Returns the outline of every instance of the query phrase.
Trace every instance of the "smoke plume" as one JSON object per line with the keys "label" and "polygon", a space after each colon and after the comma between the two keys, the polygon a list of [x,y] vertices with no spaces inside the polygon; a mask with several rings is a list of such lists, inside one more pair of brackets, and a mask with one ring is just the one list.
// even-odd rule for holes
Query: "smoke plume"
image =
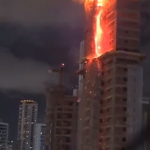
{"label": "smoke plume", "polygon": [[0,52],[0,78],[1,80],[0,89],[5,91],[9,90],[13,90],[25,92],[34,93],[43,93],[45,89],[45,84],[46,82],[50,82],[50,84],[55,84],[58,82],[58,78],[57,74],[48,74],[47,71],[49,68],[48,64],[44,63],[34,60],[24,59],[26,60],[21,60],[19,59],[6,49],[2,49],[1,47]]}
{"label": "smoke plume", "polygon": [[25,0],[13,0],[9,1],[9,2],[5,0],[1,0],[0,3],[0,22],[4,22],[19,23],[25,25],[47,25],[51,24],[52,25],[68,24],[74,26],[76,26],[80,24],[80,21],[82,17],[82,10],[81,6],[77,4],[72,2],[72,0]]}

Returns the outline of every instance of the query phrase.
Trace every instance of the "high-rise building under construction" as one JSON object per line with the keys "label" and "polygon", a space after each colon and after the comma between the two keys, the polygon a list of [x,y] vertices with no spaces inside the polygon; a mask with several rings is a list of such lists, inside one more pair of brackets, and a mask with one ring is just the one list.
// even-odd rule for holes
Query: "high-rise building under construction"
{"label": "high-rise building under construction", "polygon": [[66,95],[64,86],[62,86],[61,81],[63,66],[62,66],[60,70],[51,70],[60,73],[59,83],[57,86],[53,87],[47,87],[46,92],[46,109],[46,150],[76,150],[76,146],[77,128],[77,114],[78,110],[77,95]]}
{"label": "high-rise building under construction", "polygon": [[79,105],[78,142],[78,150],[124,150],[127,143],[132,137],[132,135],[141,128],[142,114],[142,104],[143,74],[141,63],[145,56],[139,52],[140,44],[140,0],[85,0],[85,6],[87,21],[87,25],[84,42],[84,51],[85,57],[81,62],[83,66],[78,70],[78,74],[83,77],[82,81],[83,85],[82,91],[80,96],[81,100]]}

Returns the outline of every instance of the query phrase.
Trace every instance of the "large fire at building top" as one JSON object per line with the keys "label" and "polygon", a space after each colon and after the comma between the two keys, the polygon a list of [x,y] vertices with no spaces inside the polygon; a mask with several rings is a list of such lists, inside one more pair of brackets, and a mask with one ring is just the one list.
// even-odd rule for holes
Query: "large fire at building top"
{"label": "large fire at building top", "polygon": [[[90,56],[89,53],[87,57],[91,59],[92,58],[96,58],[102,55],[106,50],[105,44],[106,36],[105,31],[106,15],[105,4],[105,0],[85,0],[85,9],[87,18],[87,22],[90,23],[92,30],[91,32],[92,38],[90,42],[92,50],[91,48]],[[88,50],[89,52],[89,49]]]}
{"label": "large fire at building top", "polygon": [[85,0],[84,5],[85,5],[86,19],[86,29],[85,40],[86,44],[85,45],[86,57],[93,58],[100,56],[106,52],[117,50],[134,51],[134,52],[139,50],[139,27],[140,15],[138,11],[139,9],[139,1],[130,0]]}

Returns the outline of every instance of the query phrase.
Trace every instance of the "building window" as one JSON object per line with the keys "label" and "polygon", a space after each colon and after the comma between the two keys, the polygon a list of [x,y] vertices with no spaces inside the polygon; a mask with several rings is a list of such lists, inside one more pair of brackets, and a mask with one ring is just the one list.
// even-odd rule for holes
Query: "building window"
{"label": "building window", "polygon": [[125,117],[123,117],[123,121],[127,121],[127,118]]}
{"label": "building window", "polygon": [[56,130],[56,134],[61,134],[61,130],[57,128]]}
{"label": "building window", "polygon": [[102,142],[103,141],[101,137],[99,140],[99,142]]}
{"label": "building window", "polygon": [[109,118],[111,117],[107,118],[107,122],[110,122],[111,118]]}
{"label": "building window", "polygon": [[62,118],[62,114],[59,114],[58,112],[57,117],[59,119],[61,119]]}
{"label": "building window", "polygon": [[127,91],[127,88],[125,87],[122,89],[125,91]]}
{"label": "building window", "polygon": [[101,82],[101,86],[104,86],[104,82]]}
{"label": "building window", "polygon": [[127,98],[123,98],[123,101],[127,101]]}
{"label": "building window", "polygon": [[128,43],[128,40],[123,41],[126,43]]}
{"label": "building window", "polygon": [[125,107],[122,108],[124,109],[122,110],[127,111],[127,108]]}
{"label": "building window", "polygon": [[66,134],[70,134],[71,132],[68,128],[66,131]]}
{"label": "building window", "polygon": [[113,79],[108,79],[107,83],[108,82],[109,84],[112,80]]}
{"label": "building window", "polygon": [[123,131],[126,131],[126,127],[123,127]]}
{"label": "building window", "polygon": [[57,121],[57,126],[61,126],[61,121]]}
{"label": "building window", "polygon": [[107,111],[109,112],[111,109],[112,108],[108,108]]}
{"label": "building window", "polygon": [[69,104],[68,102],[69,106],[73,106],[73,102],[69,102]]}
{"label": "building window", "polygon": [[68,137],[66,137],[66,142],[70,142],[72,140]]}
{"label": "building window", "polygon": [[126,83],[127,79],[127,78],[123,78],[123,79]]}
{"label": "building window", "polygon": [[62,108],[59,108],[56,110],[61,111],[62,111]]}
{"label": "building window", "polygon": [[127,68],[124,68],[124,71],[127,72]]}

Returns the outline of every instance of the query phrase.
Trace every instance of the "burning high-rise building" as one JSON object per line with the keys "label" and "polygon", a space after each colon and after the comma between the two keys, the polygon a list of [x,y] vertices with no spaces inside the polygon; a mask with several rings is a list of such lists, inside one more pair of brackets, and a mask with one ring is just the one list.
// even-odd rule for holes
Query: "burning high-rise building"
{"label": "burning high-rise building", "polygon": [[140,20],[140,1],[138,0],[89,0],[85,0],[86,20],[85,45],[85,49],[87,56],[92,57],[90,56],[96,57],[101,55],[109,51],[123,50],[128,51],[136,52],[139,50],[140,32],[139,24]]}
{"label": "burning high-rise building", "polygon": [[141,63],[145,56],[139,53],[140,41],[140,0],[85,0],[86,21],[86,30],[84,42],[84,47],[85,57],[81,61],[84,67],[79,69],[78,74],[83,76],[83,88],[80,97],[81,99],[79,107],[79,119],[78,142],[78,150],[124,150],[127,142],[131,139],[133,134],[141,128],[142,106],[141,102],[142,100],[143,78],[142,74],[143,74]]}

